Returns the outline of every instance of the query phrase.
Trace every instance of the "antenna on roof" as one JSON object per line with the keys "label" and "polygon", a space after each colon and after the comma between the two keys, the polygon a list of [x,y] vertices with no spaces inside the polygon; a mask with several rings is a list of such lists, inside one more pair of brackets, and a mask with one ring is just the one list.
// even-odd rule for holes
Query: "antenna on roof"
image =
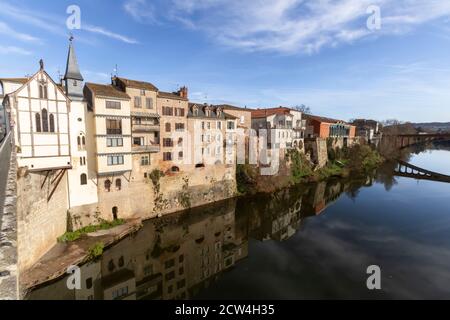
{"label": "antenna on roof", "polygon": [[116,63],[114,70],[113,69],[114,75],[116,78],[118,75],[118,66]]}
{"label": "antenna on roof", "polygon": [[62,75],[59,68],[58,67],[57,73],[59,82],[62,83],[63,76]]}
{"label": "antenna on roof", "polygon": [[69,40],[71,43],[74,39],[74,37],[72,33],[70,31],[69,36]]}

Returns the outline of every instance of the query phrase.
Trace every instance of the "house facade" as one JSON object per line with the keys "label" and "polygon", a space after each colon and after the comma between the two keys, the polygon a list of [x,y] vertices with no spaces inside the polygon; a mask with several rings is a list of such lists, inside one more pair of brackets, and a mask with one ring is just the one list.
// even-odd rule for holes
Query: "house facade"
{"label": "house facade", "polygon": [[267,130],[267,137],[269,146],[281,149],[290,149],[294,148],[303,149],[303,142],[305,131],[305,122],[303,118],[303,114],[299,111],[283,107],[267,109],[260,109],[252,110],[252,127],[259,135],[261,130]]}
{"label": "house facade", "polygon": [[309,138],[324,138],[322,139],[331,138],[355,138],[356,134],[356,127],[341,120],[311,115],[304,115],[307,121],[307,125],[306,136]]}

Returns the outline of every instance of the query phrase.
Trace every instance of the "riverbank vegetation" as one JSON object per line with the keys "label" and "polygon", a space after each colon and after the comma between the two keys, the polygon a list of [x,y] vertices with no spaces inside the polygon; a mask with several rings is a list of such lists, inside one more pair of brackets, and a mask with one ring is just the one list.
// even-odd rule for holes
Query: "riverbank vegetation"
{"label": "riverbank vegetation", "polygon": [[67,243],[75,241],[82,237],[84,235],[102,230],[107,230],[124,224],[126,220],[120,219],[118,219],[111,222],[109,221],[103,220],[97,225],[90,225],[76,231],[71,232],[67,232],[63,235],[58,238],[58,242],[63,243]]}
{"label": "riverbank vegetation", "polygon": [[242,195],[261,193],[268,193],[297,184],[304,183],[312,183],[322,181],[333,178],[347,178],[350,176],[363,176],[377,168],[384,162],[384,158],[373,147],[366,145],[355,145],[351,147],[333,148],[331,143],[329,143],[328,151],[328,161],[326,165],[320,168],[312,163],[305,154],[297,150],[288,150],[286,154],[285,160],[280,163],[280,169],[278,174],[273,176],[261,176],[259,167],[252,165],[238,165],[236,175],[238,192]]}

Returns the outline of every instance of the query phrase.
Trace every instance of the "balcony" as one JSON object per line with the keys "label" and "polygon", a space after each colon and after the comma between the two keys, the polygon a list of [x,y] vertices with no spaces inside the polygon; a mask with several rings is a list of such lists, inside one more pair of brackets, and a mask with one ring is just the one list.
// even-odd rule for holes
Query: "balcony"
{"label": "balcony", "polygon": [[158,124],[133,124],[132,127],[132,131],[135,132],[159,132],[160,130],[160,125]]}
{"label": "balcony", "polygon": [[156,153],[160,152],[160,145],[154,144],[152,145],[146,145],[142,146],[134,145],[132,148],[132,152],[135,153]]}

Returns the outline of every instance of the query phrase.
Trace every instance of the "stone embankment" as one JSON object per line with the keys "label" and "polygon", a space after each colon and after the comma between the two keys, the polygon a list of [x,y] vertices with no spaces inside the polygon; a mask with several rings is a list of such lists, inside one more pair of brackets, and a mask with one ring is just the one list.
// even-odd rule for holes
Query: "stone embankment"
{"label": "stone embankment", "polygon": [[17,247],[17,224],[16,217],[17,195],[16,177],[17,173],[16,154],[10,143],[12,137],[11,133],[4,140],[0,148],[0,161],[1,165],[0,170],[0,300],[14,300],[20,298],[18,287],[18,271],[17,264],[18,260]]}

